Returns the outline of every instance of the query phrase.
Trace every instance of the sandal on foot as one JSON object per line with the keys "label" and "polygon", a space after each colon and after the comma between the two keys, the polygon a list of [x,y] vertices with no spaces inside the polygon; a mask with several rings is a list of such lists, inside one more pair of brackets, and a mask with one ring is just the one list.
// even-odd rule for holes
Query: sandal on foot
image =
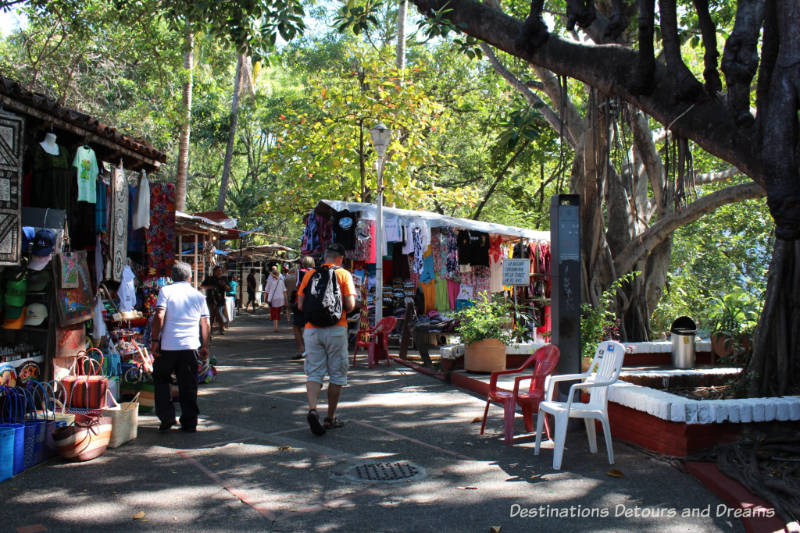
{"label": "sandal on foot", "polygon": [[323,424],[324,429],[334,429],[343,427],[344,423],[340,421],[337,417],[332,418],[326,417]]}
{"label": "sandal on foot", "polygon": [[307,416],[307,420],[309,424],[311,430],[314,434],[319,436],[323,435],[326,431],[325,427],[320,423],[318,415],[315,409],[313,409],[308,412]]}

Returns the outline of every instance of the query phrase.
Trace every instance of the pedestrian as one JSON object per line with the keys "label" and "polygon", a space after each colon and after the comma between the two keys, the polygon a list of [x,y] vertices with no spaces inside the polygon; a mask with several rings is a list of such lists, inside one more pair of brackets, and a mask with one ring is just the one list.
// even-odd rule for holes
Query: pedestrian
{"label": "pedestrian", "polygon": [[[330,429],[342,427],[342,423],[335,415],[342,388],[347,384],[348,353],[347,314],[355,308],[356,293],[351,273],[341,267],[345,252],[344,247],[339,243],[333,243],[326,248],[324,266],[306,273],[298,290],[298,308],[305,313],[307,321],[304,331],[306,387],[309,410],[307,420],[313,433],[320,436]],[[329,378],[327,397],[328,401],[327,416],[321,425],[317,411],[317,404],[326,372]]]}
{"label": "pedestrian", "polygon": [[224,335],[225,325],[225,321],[222,315],[222,310],[225,305],[225,293],[229,290],[229,286],[222,276],[222,266],[215,266],[212,271],[212,275],[206,277],[201,284],[201,287],[206,290],[206,299],[211,315],[211,322],[210,326],[213,332],[214,323],[218,323],[220,335]]}
{"label": "pedestrian", "polygon": [[235,307],[238,313],[240,306],[240,300],[238,297],[238,287],[239,283],[238,280],[238,276],[234,273],[228,281],[229,289],[226,294],[226,295],[234,298]]}
{"label": "pedestrian", "polygon": [[307,272],[314,269],[315,265],[314,259],[310,256],[303,256],[300,260],[296,273],[296,283],[291,293],[290,303],[291,303],[293,331],[297,347],[297,352],[293,359],[298,360],[305,357],[305,347],[303,337],[303,332],[306,322],[303,312],[298,309],[297,302],[298,288],[304,277]]}
{"label": "pedestrian", "polygon": [[270,274],[267,279],[265,290],[268,305],[270,309],[270,318],[273,322],[274,327],[273,331],[277,333],[282,309],[286,306],[286,314],[287,322],[289,319],[289,309],[286,304],[288,300],[286,290],[284,277],[280,273],[277,266],[272,266]]}
{"label": "pedestrian", "polygon": [[257,306],[256,297],[256,289],[257,285],[256,278],[256,268],[251,268],[246,280],[247,292],[248,296],[248,300],[245,306],[245,312],[252,302],[253,308],[253,312],[255,312]]}
{"label": "pedestrian", "polygon": [[189,284],[192,274],[191,266],[183,262],[177,262],[172,269],[173,284],[162,287],[159,292],[152,327],[151,351],[154,357],[153,377],[156,413],[160,421],[159,431],[166,431],[176,424],[175,409],[171,398],[170,385],[172,372],[176,374],[179,390],[179,401],[181,408],[180,429],[185,432],[195,432],[199,410],[197,403],[197,360],[208,360],[208,346],[210,334],[209,311],[205,296]]}

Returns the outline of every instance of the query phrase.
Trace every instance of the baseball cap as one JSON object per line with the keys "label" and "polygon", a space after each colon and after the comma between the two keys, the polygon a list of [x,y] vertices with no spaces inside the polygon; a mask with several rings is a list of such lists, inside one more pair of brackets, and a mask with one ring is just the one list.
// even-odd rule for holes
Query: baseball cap
{"label": "baseball cap", "polygon": [[340,243],[333,243],[328,245],[326,249],[326,253],[328,252],[332,252],[341,256],[345,256],[345,250],[344,246]]}
{"label": "baseball cap", "polygon": [[36,232],[34,228],[30,226],[22,226],[22,253],[29,253],[33,244],[35,237]]}
{"label": "baseball cap", "polygon": [[28,264],[28,268],[35,271],[42,271],[50,262],[52,258],[52,253],[47,255],[43,256],[32,255]]}
{"label": "baseball cap", "polygon": [[41,229],[36,232],[33,242],[33,246],[32,255],[40,257],[47,256],[52,254],[56,237],[54,232],[48,229]]}
{"label": "baseball cap", "polygon": [[39,292],[45,290],[49,284],[50,278],[49,272],[45,271],[34,271],[28,273],[27,280],[27,292]]}
{"label": "baseball cap", "polygon": [[[4,299],[4,307],[5,311],[4,315],[6,319],[17,319],[23,313],[27,292],[27,279],[24,276],[20,279],[7,278]],[[9,329],[20,329],[18,328],[6,328]]]}
{"label": "baseball cap", "polygon": [[41,303],[31,303],[25,310],[24,326],[40,326],[48,316],[48,312],[46,306]]}
{"label": "baseball cap", "polygon": [[25,319],[25,307],[21,308],[20,314],[16,317],[10,317],[8,313],[8,307],[6,307],[6,312],[4,321],[2,325],[3,329],[16,330],[22,329]]}

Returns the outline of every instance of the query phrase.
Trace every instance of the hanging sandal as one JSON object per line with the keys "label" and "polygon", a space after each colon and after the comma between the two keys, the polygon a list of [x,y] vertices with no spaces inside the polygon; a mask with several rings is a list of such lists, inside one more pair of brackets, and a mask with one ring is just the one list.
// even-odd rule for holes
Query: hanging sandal
{"label": "hanging sandal", "polygon": [[316,409],[310,409],[307,415],[307,420],[309,424],[311,430],[314,434],[319,436],[323,435],[326,431],[325,427],[320,423],[318,415]]}
{"label": "hanging sandal", "polygon": [[324,429],[328,430],[329,429],[335,429],[343,427],[344,423],[340,421],[337,417],[331,418],[327,416],[324,420],[323,425]]}

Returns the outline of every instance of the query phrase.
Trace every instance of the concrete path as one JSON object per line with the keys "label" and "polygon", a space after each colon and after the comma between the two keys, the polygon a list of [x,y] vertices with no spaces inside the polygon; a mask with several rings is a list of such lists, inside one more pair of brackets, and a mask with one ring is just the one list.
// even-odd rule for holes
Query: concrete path
{"label": "concrete path", "polygon": [[[367,370],[364,357],[351,373],[338,412],[347,425],[317,438],[308,429],[302,363],[291,360],[295,344],[288,326],[274,334],[265,314],[241,314],[226,336],[214,340],[213,352],[218,361],[219,377],[213,384],[200,387],[201,423],[197,434],[157,433],[157,418],[141,417],[138,439],[85,464],[69,464],[57,458],[0,484],[0,530],[20,533],[97,531],[286,532],[484,532],[501,525],[503,533],[553,530],[670,532],[744,531],[738,520],[719,516],[728,509],[692,477],[668,464],[620,442],[614,442],[616,465],[609,467],[601,437],[599,455],[591,455],[582,431],[569,433],[562,471],[552,471],[552,449],[534,457],[532,437],[507,448],[502,441],[502,409],[492,406],[486,435],[478,435],[484,401],[436,380],[396,365]],[[393,483],[367,483],[350,480],[351,468],[366,461],[411,462],[420,477]],[[623,477],[607,475],[615,467]]]}

